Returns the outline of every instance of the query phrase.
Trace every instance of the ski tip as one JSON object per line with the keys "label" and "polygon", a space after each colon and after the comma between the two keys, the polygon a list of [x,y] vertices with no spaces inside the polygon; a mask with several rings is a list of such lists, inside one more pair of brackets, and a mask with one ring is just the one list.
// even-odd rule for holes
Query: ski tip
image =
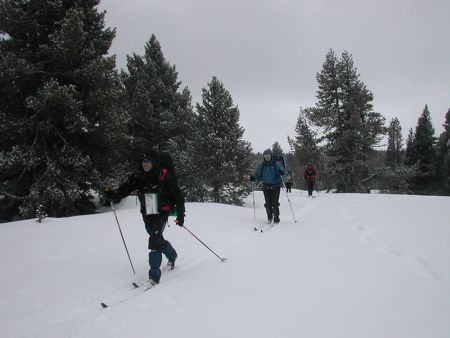
{"label": "ski tip", "polygon": [[107,308],[109,306],[107,305],[106,304],[102,302],[101,305],[103,308]]}
{"label": "ski tip", "polygon": [[133,282],[132,284],[135,288],[139,288],[139,285],[137,283]]}

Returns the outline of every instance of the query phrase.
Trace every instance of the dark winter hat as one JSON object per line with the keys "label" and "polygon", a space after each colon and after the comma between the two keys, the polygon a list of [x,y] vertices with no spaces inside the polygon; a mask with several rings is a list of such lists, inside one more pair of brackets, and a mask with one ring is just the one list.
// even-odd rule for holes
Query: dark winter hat
{"label": "dark winter hat", "polygon": [[153,159],[149,159],[145,158],[142,160],[142,164],[155,164],[155,160]]}
{"label": "dark winter hat", "polygon": [[263,153],[263,157],[264,155],[268,155],[272,156],[273,154],[271,149],[266,149]]}
{"label": "dark winter hat", "polygon": [[152,150],[148,150],[150,151],[146,151],[141,157],[140,162],[144,163],[150,163],[154,164],[158,162],[157,159],[157,153]]}

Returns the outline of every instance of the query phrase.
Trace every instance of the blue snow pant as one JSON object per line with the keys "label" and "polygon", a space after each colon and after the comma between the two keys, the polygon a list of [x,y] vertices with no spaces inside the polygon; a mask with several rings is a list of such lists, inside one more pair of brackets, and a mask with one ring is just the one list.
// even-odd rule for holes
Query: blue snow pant
{"label": "blue snow pant", "polygon": [[164,254],[169,261],[175,261],[177,254],[175,250],[172,246],[163,236],[163,232],[168,220],[168,213],[159,213],[161,214],[149,215],[143,215],[143,219],[145,224],[146,230],[150,237],[148,247],[150,251],[149,256],[149,264],[150,268],[149,273],[149,278],[157,282],[159,282],[161,275],[160,267],[162,262],[162,254]]}
{"label": "blue snow pant", "polygon": [[279,208],[280,202],[279,204],[280,187],[278,186],[272,186],[264,185],[263,192],[265,200],[265,204],[264,205],[266,209],[268,219],[271,220],[274,216],[275,220],[279,219]]}

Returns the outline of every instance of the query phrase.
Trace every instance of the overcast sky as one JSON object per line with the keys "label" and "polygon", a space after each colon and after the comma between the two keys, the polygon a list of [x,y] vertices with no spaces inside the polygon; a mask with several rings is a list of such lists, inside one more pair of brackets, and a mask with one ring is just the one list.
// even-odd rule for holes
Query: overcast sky
{"label": "overcast sky", "polygon": [[374,109],[385,116],[388,124],[393,117],[399,117],[405,138],[409,129],[415,127],[425,105],[428,104],[437,136],[442,131],[446,113],[450,107],[450,0],[165,0],[102,0],[99,8],[107,11],[105,24],[118,30],[110,52],[116,55],[118,68],[126,68],[126,55],[143,54],[144,46],[153,33],[157,37],[167,60],[177,68],[179,81],[190,89],[194,104],[201,101],[201,90],[215,75],[224,84],[240,111],[240,123],[245,129],[244,139],[252,143],[254,151],[262,151],[278,141],[285,152],[289,151],[287,136],[293,137],[300,106],[306,107],[315,105],[317,88],[316,73],[320,72],[327,53],[332,47],[339,57],[345,49],[351,53],[362,80],[374,96]]}

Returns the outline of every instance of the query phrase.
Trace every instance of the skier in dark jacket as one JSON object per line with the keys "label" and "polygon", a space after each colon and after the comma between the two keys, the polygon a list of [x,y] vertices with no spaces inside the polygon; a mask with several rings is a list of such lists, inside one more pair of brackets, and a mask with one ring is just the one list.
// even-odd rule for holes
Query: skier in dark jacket
{"label": "skier in dark jacket", "polygon": [[161,167],[157,153],[153,152],[149,152],[143,159],[139,161],[139,166],[136,172],[130,175],[127,180],[116,190],[104,189],[104,195],[106,199],[113,200],[121,199],[129,195],[134,191],[137,191],[137,195],[140,202],[140,211],[142,215],[146,230],[149,235],[149,242],[148,247],[150,251],[149,256],[149,282],[153,285],[159,283],[161,272],[160,268],[162,261],[162,254],[164,254],[168,260],[168,266],[173,269],[177,257],[177,253],[170,243],[164,239],[163,234],[164,229],[167,223],[170,210],[175,206],[178,214],[175,222],[180,226],[184,225],[185,207],[184,197],[179,187],[174,172],[170,173],[168,169]]}
{"label": "skier in dark jacket", "polygon": [[317,173],[314,167],[311,163],[308,163],[306,168],[304,172],[304,178],[307,184],[308,194],[308,196],[312,197],[312,196],[314,185],[316,178]]}
{"label": "skier in dark jacket", "polygon": [[280,189],[283,184],[282,177],[285,173],[285,170],[281,164],[273,159],[272,150],[268,149],[263,152],[263,162],[257,166],[254,176],[250,175],[250,180],[259,182],[262,181],[263,185],[263,190],[265,201],[265,205],[267,216],[269,222],[280,223],[279,201]]}
{"label": "skier in dark jacket", "polygon": [[288,173],[286,177],[285,183],[286,191],[287,193],[291,193],[291,189],[293,184],[292,171],[288,170]]}

